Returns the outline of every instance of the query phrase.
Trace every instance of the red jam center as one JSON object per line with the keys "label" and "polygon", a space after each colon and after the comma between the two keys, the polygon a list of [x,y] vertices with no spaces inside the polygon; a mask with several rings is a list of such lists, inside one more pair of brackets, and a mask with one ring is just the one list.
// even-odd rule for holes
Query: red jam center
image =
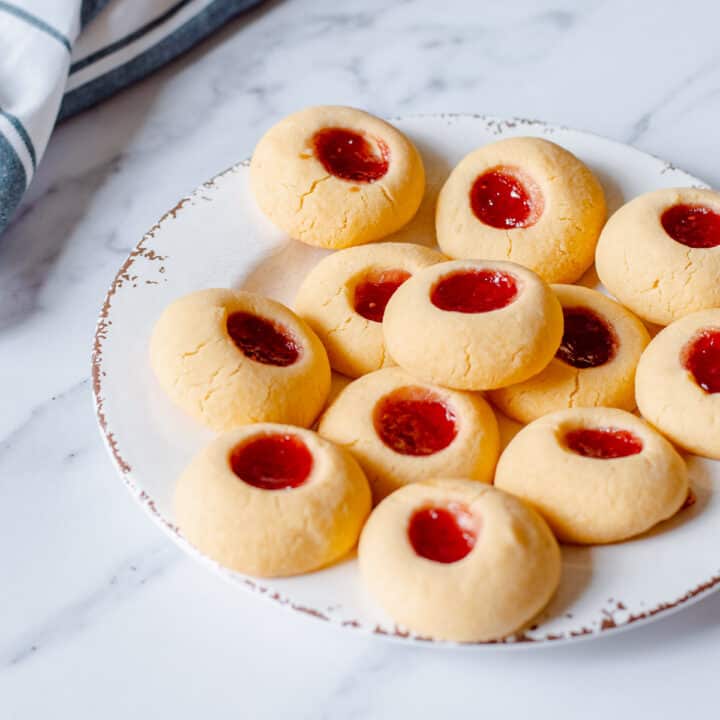
{"label": "red jam center", "polygon": [[354,295],[354,310],[365,318],[375,322],[382,322],[386,306],[391,297],[400,285],[410,277],[410,273],[400,270],[390,270],[368,274],[356,287]]}
{"label": "red jam center", "polygon": [[720,215],[709,208],[701,205],[692,205],[680,204],[669,208],[661,215],[661,223],[668,235],[674,240],[692,248],[711,248],[720,245]]}
{"label": "red jam center", "polygon": [[468,313],[482,313],[502,308],[514,301],[518,293],[517,281],[511,274],[499,271],[489,270],[474,270],[457,272],[440,280],[431,291],[431,302],[441,310]]}
{"label": "red jam center", "polygon": [[541,211],[538,207],[537,192],[531,193],[515,172],[505,169],[493,169],[476,178],[470,191],[470,202],[473,212],[478,219],[485,224],[498,229],[523,228],[528,227],[537,221]]}
{"label": "red jam center", "polygon": [[576,453],[586,457],[602,459],[610,459],[624,457],[640,453],[644,447],[641,439],[629,431],[615,428],[583,428],[567,432],[565,441],[569,449]]}
{"label": "red jam center", "polygon": [[255,487],[266,490],[278,490],[296,488],[304,483],[312,470],[313,462],[312,455],[302,440],[296,436],[275,434],[259,437],[237,447],[233,451],[230,458],[230,464],[235,475],[245,482]]}
{"label": "red jam center", "polygon": [[238,312],[230,315],[227,320],[227,331],[233,341],[245,356],[255,361],[265,364],[285,367],[295,363],[300,354],[298,346],[287,330],[266,319],[248,313]]}
{"label": "red jam center", "polygon": [[404,455],[425,456],[433,454],[447,447],[456,438],[457,430],[454,413],[436,394],[419,387],[404,387],[396,390],[382,398],[378,403],[374,412],[374,428],[384,444],[396,452]]}
{"label": "red jam center", "polygon": [[613,359],[617,350],[617,343],[614,332],[601,316],[587,308],[581,307],[574,308],[563,308],[564,322],[564,330],[561,344],[557,352],[556,357],[571,366],[582,369],[600,366]]}
{"label": "red jam center", "polygon": [[389,151],[386,144],[379,139],[375,141],[380,153],[376,153],[370,142],[363,135],[347,129],[339,128],[326,128],[317,132],[313,137],[314,153],[327,172],[344,180],[369,183],[379,180],[387,173],[389,165]]}
{"label": "red jam center", "polygon": [[428,507],[415,511],[410,520],[407,531],[410,542],[417,555],[432,561],[449,564],[461,560],[474,548],[476,537],[472,515],[465,509],[456,505],[445,508],[439,507]]}
{"label": "red jam center", "polygon": [[683,366],[691,372],[698,385],[708,393],[720,393],[720,330],[716,329],[702,330],[688,345],[683,352]]}

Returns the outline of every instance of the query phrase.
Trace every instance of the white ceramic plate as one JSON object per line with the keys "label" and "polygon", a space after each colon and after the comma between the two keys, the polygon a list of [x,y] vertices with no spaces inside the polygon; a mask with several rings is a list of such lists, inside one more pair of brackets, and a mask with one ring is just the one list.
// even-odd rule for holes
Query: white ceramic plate
{"label": "white ceramic plate", "polygon": [[[340,625],[416,642],[379,609],[362,587],[354,558],[310,575],[280,580],[258,580],[228,571],[200,555],[177,532],[173,524],[172,496],[175,479],[190,459],[212,436],[169,403],[154,380],[147,361],[147,345],[153,323],[167,304],[185,293],[208,287],[239,287],[265,294],[289,304],[303,276],[325,253],[288,239],[258,212],[249,189],[247,163],[240,163],[202,186],[163,217],[142,240],[122,266],[106,297],[98,324],[93,357],[94,391],[99,425],[114,463],[130,491],[180,546],[235,583],[262,594],[276,602]],[[613,546],[588,548],[568,547],[563,550],[563,577],[558,594],[534,626],[504,643],[517,647],[568,640],[626,628],[670,612],[720,588],[720,497],[716,489],[720,481],[720,463],[689,457],[691,481],[697,497],[696,504],[641,538]],[[452,167],[471,149],[503,137],[525,135],[546,137],[568,148],[591,167],[604,185],[611,211],[635,195],[661,187],[703,185],[700,181],[662,161],[627,146],[581,132],[525,120],[504,121],[485,117],[442,115],[395,119],[396,124],[416,142],[427,164],[428,192],[416,219],[394,238],[434,244],[433,217],[436,193]],[[584,282],[595,284],[591,272]]]}

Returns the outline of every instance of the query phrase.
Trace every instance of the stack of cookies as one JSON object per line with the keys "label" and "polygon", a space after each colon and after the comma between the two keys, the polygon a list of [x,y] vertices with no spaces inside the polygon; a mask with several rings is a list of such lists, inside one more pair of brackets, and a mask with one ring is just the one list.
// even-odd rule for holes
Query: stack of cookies
{"label": "stack of cookies", "polygon": [[[308,108],[281,121],[260,140],[251,163],[252,187],[261,210],[293,239],[332,251],[305,277],[292,309],[266,297],[231,289],[207,289],[176,300],[158,319],[151,341],[151,364],[161,385],[177,405],[219,433],[178,479],[175,517],[183,535],[201,551],[233,570],[266,577],[315,571],[346,556],[357,544],[360,572],[369,591],[400,625],[419,635],[458,641],[485,641],[505,637],[527,624],[549,602],[561,578],[560,543],[615,543],[640,534],[679,511],[689,496],[687,467],[677,448],[720,460],[720,193],[688,188],[655,191],[634,199],[607,220],[603,189],[589,168],[567,150],[542,138],[516,137],[481,147],[464,158],[449,175],[439,195],[436,210],[437,249],[404,242],[380,242],[412,220],[426,191],[422,157],[410,140],[389,123],[351,107]],[[576,283],[593,264],[612,297]],[[497,417],[523,425],[502,451]],[[332,393],[332,371],[348,378],[342,390]]]}

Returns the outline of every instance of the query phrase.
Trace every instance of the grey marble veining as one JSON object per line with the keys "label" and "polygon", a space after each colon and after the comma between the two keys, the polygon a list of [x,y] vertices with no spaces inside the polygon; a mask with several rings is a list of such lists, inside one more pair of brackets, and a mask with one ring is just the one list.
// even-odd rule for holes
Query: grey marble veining
{"label": "grey marble veining", "polygon": [[163,212],[204,180],[249,154],[262,131],[290,111],[315,103],[351,103],[389,117],[406,113],[471,112],[540,118],[612,137],[663,157],[717,186],[720,182],[720,53],[717,42],[720,6],[710,1],[630,3],[613,0],[483,2],[289,0],[271,2],[138,86],[57,128],[37,177],[10,230],[0,240],[0,568],[0,714],[1,718],[78,717],[271,717],[328,718],[437,717],[446,711],[506,717],[604,718],[632,693],[644,694],[633,717],[688,715],[707,707],[720,654],[720,597],[716,596],[656,625],[587,645],[543,651],[483,654],[408,648],[336,629],[239,592],[180,554],[139,511],[113,473],[96,432],[89,394],[89,352],[96,315],[107,287],[127,252]]}

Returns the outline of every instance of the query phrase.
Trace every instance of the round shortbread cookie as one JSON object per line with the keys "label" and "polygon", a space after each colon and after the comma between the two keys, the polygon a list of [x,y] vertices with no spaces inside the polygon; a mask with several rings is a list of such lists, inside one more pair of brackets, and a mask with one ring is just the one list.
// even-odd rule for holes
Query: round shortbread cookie
{"label": "round shortbread cookie", "polygon": [[424,192],[425,180],[422,160],[415,146],[398,130],[387,122],[360,110],[339,106],[316,106],[290,115],[271,128],[260,140],[253,155],[250,168],[252,188],[260,208],[278,226],[292,237],[314,246],[337,249],[378,240],[398,230],[413,217],[419,206]]}
{"label": "round shortbread cookie", "polygon": [[575,282],[593,262],[596,243],[607,213],[603,189],[591,171],[573,154],[552,142],[535,137],[516,137],[502,140],[482,147],[467,155],[453,170],[439,195],[436,216],[438,244],[445,254],[454,258],[471,258],[514,261],[531,269],[549,283]]}
{"label": "round shortbread cookie", "polygon": [[359,462],[368,477],[376,502],[403,485],[443,473],[490,483],[497,459],[499,443],[497,423],[492,410],[480,395],[450,390],[416,380],[399,368],[387,368],[367,375],[353,382],[343,390],[322,416],[318,432],[323,436],[347,448]]}
{"label": "round shortbread cookie", "polygon": [[427,480],[401,488],[386,498],[372,513],[362,533],[358,551],[361,574],[371,593],[397,622],[415,634],[441,640],[468,642],[501,639],[525,625],[546,605],[558,586],[561,569],[561,559],[557,542],[541,517],[519,500],[488,485],[464,480]]}
{"label": "round shortbread cookie", "polygon": [[636,377],[636,394],[639,409],[644,417],[679,446],[693,453],[720,460],[720,309],[696,312],[672,323],[660,332],[650,343],[640,359]]}
{"label": "round shortbread cookie", "polygon": [[612,215],[601,234],[596,253],[596,268],[601,281],[622,303],[645,320],[662,325],[699,310],[720,307],[720,193],[705,189],[675,188],[650,192],[633,199]]}
{"label": "round shortbread cookie", "polygon": [[192,293],[177,300],[166,308],[155,325],[150,343],[151,365],[161,386],[174,402],[201,422],[218,431],[256,422],[281,422],[309,427],[323,407],[330,389],[330,369],[326,352],[319,339],[303,320],[282,304],[251,293],[226,289],[210,289]]}
{"label": "round shortbread cookie", "polygon": [[175,495],[175,515],[181,534],[203,553],[232,570],[259,576],[282,576],[309,572],[337,560],[354,547],[370,509],[371,498],[368,483],[362,471],[350,454],[310,431],[290,426],[264,423],[239,428],[217,437],[194,458],[179,479]]}
{"label": "round shortbread cookie", "polygon": [[598,407],[569,409],[546,415],[526,426],[513,438],[499,460],[495,478],[496,487],[511,493],[530,503],[547,521],[561,542],[596,544],[617,542],[642,533],[678,511],[688,495],[688,474],[684,461],[669,442],[637,416],[622,410]]}
{"label": "round shortbread cookie", "polygon": [[448,387],[469,390],[487,390],[521,382],[541,371],[550,362],[559,346],[563,330],[562,308],[555,294],[535,273],[513,262],[467,260],[439,263],[419,272],[400,286],[387,304],[383,325],[386,348],[395,362],[416,377]]}
{"label": "round shortbread cookie", "polygon": [[325,346],[332,368],[350,377],[356,377],[394,364],[385,349],[381,324],[387,302],[398,286],[419,270],[446,259],[440,252],[423,246],[407,243],[379,243],[372,245],[346,249],[327,256],[306,276],[295,300],[295,310],[318,335]]}
{"label": "round shortbread cookie", "polygon": [[564,321],[563,339],[555,356],[548,366],[538,374],[522,383],[492,391],[488,397],[503,413],[520,422],[527,423],[551,412],[572,407],[608,406],[628,410],[635,409],[634,381],[636,366],[644,349],[650,340],[649,334],[642,322],[626,309],[601,293],[585,287],[572,285],[552,285],[553,289],[563,307]]}

